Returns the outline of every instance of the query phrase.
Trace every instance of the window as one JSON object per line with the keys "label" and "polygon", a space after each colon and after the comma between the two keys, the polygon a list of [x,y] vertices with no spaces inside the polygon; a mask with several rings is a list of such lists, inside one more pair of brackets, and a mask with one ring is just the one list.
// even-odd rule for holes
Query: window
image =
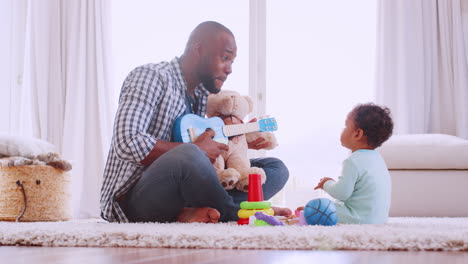
{"label": "window", "polygon": [[266,113],[277,118],[279,129],[276,133],[280,146],[267,154],[281,158],[290,169],[290,180],[283,196],[285,205],[292,208],[304,204],[317,196],[325,196],[323,191],[312,191],[321,177],[332,177],[336,179],[340,172],[342,162],[350,152],[340,145],[340,136],[347,114],[355,104],[373,101],[374,95],[374,58],[376,39],[376,22],[377,4],[375,0],[357,1],[336,0],[330,1],[293,0],[289,1],[269,0],[267,4],[267,57]]}
{"label": "window", "polygon": [[[307,0],[293,0],[289,1],[267,0],[266,5],[266,82],[266,113],[278,119],[279,129],[276,133],[280,146],[276,149],[268,152],[267,156],[275,156],[285,161],[290,170],[290,181],[282,195],[283,199],[274,199],[291,208],[304,204],[317,196],[324,196],[324,192],[313,192],[318,179],[327,176],[336,178],[339,174],[342,162],[350,153],[340,145],[339,137],[347,114],[355,104],[373,100],[374,60],[376,37],[376,26],[377,0],[356,1],[336,0],[329,1]],[[215,20],[230,28],[236,37],[238,48],[238,55],[231,75],[223,88],[237,91],[243,94],[249,94],[249,0],[235,1],[202,0],[198,1],[163,1],[141,0],[131,1],[117,0],[113,2],[113,47],[116,89],[120,90],[123,80],[132,69],[143,64],[170,60],[175,56],[181,56],[191,30],[202,21]]]}
{"label": "window", "polygon": [[204,21],[213,20],[221,23],[230,29],[236,37],[238,52],[233,68],[233,72],[225,83],[223,89],[237,90],[242,94],[248,94],[249,16],[249,0],[240,1],[216,0],[185,1],[181,0],[170,1],[138,0],[133,1],[117,0],[112,2],[113,6],[112,15],[112,33],[116,89],[120,90],[123,80],[132,69],[138,66],[149,63],[157,63],[161,61],[168,61],[182,54],[191,31],[200,23]]}

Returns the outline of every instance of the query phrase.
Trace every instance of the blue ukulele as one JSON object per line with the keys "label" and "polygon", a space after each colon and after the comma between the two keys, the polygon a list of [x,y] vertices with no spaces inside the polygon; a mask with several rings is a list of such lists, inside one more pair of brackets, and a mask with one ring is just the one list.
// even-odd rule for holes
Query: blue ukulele
{"label": "blue ukulele", "polygon": [[215,131],[215,135],[213,139],[214,140],[221,143],[228,144],[228,137],[234,136],[247,133],[259,131],[261,132],[270,131],[277,131],[277,124],[275,118],[268,118],[259,120],[253,123],[225,125],[222,119],[218,117],[204,118],[194,114],[186,114],[176,120],[174,127],[174,138],[176,142],[182,142],[187,143],[194,142],[196,138],[206,131],[206,129],[210,128]]}

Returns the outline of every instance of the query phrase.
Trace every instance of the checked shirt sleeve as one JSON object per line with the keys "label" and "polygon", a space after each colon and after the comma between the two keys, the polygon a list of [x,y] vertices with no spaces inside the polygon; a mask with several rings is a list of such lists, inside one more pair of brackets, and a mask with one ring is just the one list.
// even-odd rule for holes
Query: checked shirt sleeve
{"label": "checked shirt sleeve", "polygon": [[160,77],[154,70],[142,68],[137,68],[133,73],[128,76],[123,85],[116,117],[114,128],[114,135],[112,144],[118,158],[124,160],[139,164],[155,146],[157,139],[147,132],[152,119],[163,84]]}

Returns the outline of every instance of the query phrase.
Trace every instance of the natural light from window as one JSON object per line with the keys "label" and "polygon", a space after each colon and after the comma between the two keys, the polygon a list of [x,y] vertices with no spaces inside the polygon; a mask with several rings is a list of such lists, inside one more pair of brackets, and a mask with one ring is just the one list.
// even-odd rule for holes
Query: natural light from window
{"label": "natural light from window", "polygon": [[[290,169],[291,178],[284,192],[275,197],[275,202],[294,208],[318,196],[325,196],[324,192],[312,191],[319,178],[339,176],[341,163],[349,153],[340,144],[339,138],[348,112],[355,104],[373,101],[374,63],[376,36],[376,26],[377,0],[356,1],[338,0],[325,1],[311,0],[267,0],[267,45],[266,77],[267,113],[277,118],[280,127],[276,134],[280,145],[277,149],[267,152],[267,156],[280,157]],[[114,82],[118,91],[126,75],[135,67],[144,64],[170,60],[175,56],[181,56],[190,31],[200,22],[210,20],[221,22],[234,32],[238,47],[238,56],[233,67],[233,72],[222,89],[238,90],[241,94],[249,94],[249,1],[204,0],[192,1],[114,0],[113,5],[113,26]]]}
{"label": "natural light from window", "polygon": [[191,31],[201,22],[211,20],[219,22],[225,25],[234,33],[237,42],[238,54],[233,66],[233,72],[223,86],[224,89],[236,90],[243,94],[248,94],[248,57],[249,35],[249,0],[234,1],[222,0],[203,0],[193,1],[175,0],[171,1],[139,0],[130,1],[122,0],[112,0],[112,36],[115,74],[114,81],[119,92],[124,79],[128,73],[136,67],[148,63],[157,63],[163,61],[169,61],[182,54]]}
{"label": "natural light from window", "polygon": [[373,101],[374,63],[376,36],[376,20],[377,4],[375,0],[355,1],[338,0],[328,1],[292,0],[288,1],[270,0],[267,5],[267,113],[277,118],[280,130],[276,133],[280,146],[267,154],[279,157],[287,164],[290,170],[290,180],[281,200],[289,207],[301,205],[318,196],[325,196],[325,192],[312,190],[320,178],[326,177],[338,178],[342,162],[350,152],[340,145],[340,134],[344,126],[346,115],[355,104]]}

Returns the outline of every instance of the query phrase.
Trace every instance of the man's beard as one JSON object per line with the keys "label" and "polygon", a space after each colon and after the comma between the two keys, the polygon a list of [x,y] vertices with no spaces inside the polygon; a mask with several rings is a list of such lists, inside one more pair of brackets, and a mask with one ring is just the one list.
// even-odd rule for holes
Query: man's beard
{"label": "man's beard", "polygon": [[200,71],[198,72],[198,76],[200,76],[200,78],[201,82],[206,90],[213,94],[216,94],[220,92],[222,84],[219,86],[219,90],[216,86],[216,82],[218,79],[210,74],[209,67],[210,69],[209,64],[207,61],[203,60],[199,66]]}
{"label": "man's beard", "polygon": [[204,80],[202,80],[202,83],[205,89],[209,91],[210,93],[215,94],[219,93],[221,89],[221,85],[219,89],[216,86],[216,80],[221,81],[215,78],[204,78]]}

